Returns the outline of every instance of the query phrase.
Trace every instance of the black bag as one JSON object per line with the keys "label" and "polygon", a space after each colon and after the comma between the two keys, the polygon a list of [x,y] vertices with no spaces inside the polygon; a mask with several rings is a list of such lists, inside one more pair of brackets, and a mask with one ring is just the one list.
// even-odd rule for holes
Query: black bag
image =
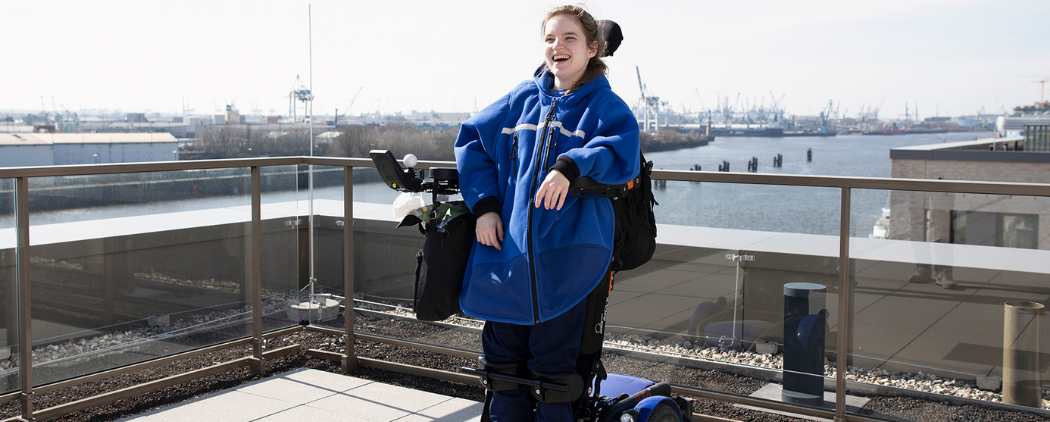
{"label": "black bag", "polygon": [[634,269],[648,262],[655,252],[657,231],[653,206],[658,205],[653,194],[651,177],[653,162],[645,160],[644,155],[640,155],[640,172],[632,181],[622,185],[604,185],[586,177],[577,179],[570,188],[571,195],[575,197],[608,197],[612,202],[615,218],[614,245],[610,270],[615,271],[622,271]]}
{"label": "black bag", "polygon": [[622,271],[634,269],[648,262],[655,252],[657,229],[653,207],[658,204],[653,194],[651,177],[653,162],[647,162],[642,154],[640,161],[640,170],[638,176],[626,185],[626,191],[618,197],[612,199],[615,216],[615,228],[612,271]]}
{"label": "black bag", "polygon": [[460,209],[460,214],[450,218],[443,218],[432,215],[429,224],[412,215],[408,216],[398,227],[418,223],[419,229],[425,236],[423,247],[416,255],[417,263],[414,282],[413,308],[417,319],[427,321],[441,321],[460,311],[459,298],[469,255],[475,238],[476,218],[461,200],[443,203]]}

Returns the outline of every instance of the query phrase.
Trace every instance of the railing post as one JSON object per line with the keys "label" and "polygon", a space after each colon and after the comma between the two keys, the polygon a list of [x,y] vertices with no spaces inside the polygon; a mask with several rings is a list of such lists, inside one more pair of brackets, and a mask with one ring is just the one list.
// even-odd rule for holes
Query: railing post
{"label": "railing post", "polygon": [[841,195],[840,218],[840,234],[838,308],[838,332],[836,344],[836,403],[835,422],[847,421],[845,414],[847,389],[846,384],[847,360],[849,339],[852,334],[849,325],[852,311],[849,298],[852,294],[849,281],[850,275],[849,254],[851,189],[843,186]]}
{"label": "railing post", "polygon": [[252,339],[253,355],[250,366],[253,373],[261,376],[265,375],[266,370],[263,356],[264,340],[262,336],[262,252],[261,207],[261,170],[259,166],[251,166],[251,208],[252,218],[251,227],[250,270],[247,282],[250,287],[250,296],[252,312],[253,340]]}
{"label": "railing post", "polygon": [[354,285],[354,238],[353,197],[353,166],[346,166],[344,170],[344,235],[343,239],[344,247],[344,307],[344,334],[343,338],[345,351],[341,364],[341,368],[344,373],[353,372],[357,367],[357,361],[354,349],[354,296],[355,292]]}
{"label": "railing post", "polygon": [[17,177],[16,182],[15,208],[16,220],[16,273],[19,340],[19,374],[21,394],[20,399],[22,415],[22,419],[29,421],[34,419],[33,414],[32,352],[30,267],[30,256],[28,190],[28,177]]}

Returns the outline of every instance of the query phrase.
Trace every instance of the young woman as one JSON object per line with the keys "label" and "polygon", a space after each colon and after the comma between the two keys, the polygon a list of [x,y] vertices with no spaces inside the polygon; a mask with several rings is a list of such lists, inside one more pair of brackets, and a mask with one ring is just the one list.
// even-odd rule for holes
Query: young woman
{"label": "young woman", "polygon": [[[568,195],[570,184],[579,177],[589,177],[604,184],[623,184],[637,175],[639,167],[638,124],[629,107],[611,91],[601,57],[605,51],[598,24],[591,15],[579,6],[561,6],[548,13],[541,26],[544,64],[533,79],[524,82],[463,124],[455,146],[462,196],[478,218],[475,243],[464,282],[460,303],[464,313],[486,320],[482,339],[487,368],[531,378],[561,379],[574,373],[581,340],[587,296],[604,280],[608,280],[613,241],[614,217],[610,202],[603,198],[573,198]],[[494,391],[488,413],[493,421],[572,421],[571,403],[551,403],[535,399],[528,388],[515,386]]]}

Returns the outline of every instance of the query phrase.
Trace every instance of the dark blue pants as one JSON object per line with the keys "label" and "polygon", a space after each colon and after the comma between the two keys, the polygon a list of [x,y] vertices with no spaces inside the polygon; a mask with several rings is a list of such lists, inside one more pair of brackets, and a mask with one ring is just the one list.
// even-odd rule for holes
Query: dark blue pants
{"label": "dark blue pants", "polygon": [[[587,307],[587,300],[583,300],[567,312],[551,320],[530,326],[488,321],[483,330],[483,348],[486,359],[493,363],[509,363],[526,362],[529,369],[537,372],[560,373],[575,373],[575,367],[581,344],[582,327]],[[489,411],[492,422],[542,421],[547,422],[572,422],[571,403],[539,403],[531,395],[527,386],[518,389],[493,393]]]}

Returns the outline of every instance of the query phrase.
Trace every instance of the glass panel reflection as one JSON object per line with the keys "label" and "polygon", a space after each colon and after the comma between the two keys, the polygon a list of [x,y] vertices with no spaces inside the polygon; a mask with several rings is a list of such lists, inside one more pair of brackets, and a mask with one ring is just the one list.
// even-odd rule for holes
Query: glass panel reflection
{"label": "glass panel reflection", "polygon": [[[346,296],[344,287],[343,230],[345,223],[343,216],[344,172],[342,167],[320,166],[311,166],[314,174],[314,188],[312,208],[314,213],[313,226],[313,264],[310,266],[310,256],[304,255],[301,261],[299,288],[295,295],[287,313],[289,320],[297,318],[322,326],[343,325],[340,309],[341,299]],[[299,190],[300,208],[303,224],[299,226],[300,238],[303,253],[308,253],[310,234],[309,215],[311,203],[309,190],[307,186]],[[309,283],[311,275],[316,280],[312,289]],[[303,166],[302,170],[311,170],[310,166]]]}
{"label": "glass panel reflection", "polygon": [[260,169],[261,176],[262,264],[263,332],[290,326],[299,323],[288,318],[287,313],[288,302],[295,297],[295,293],[298,289],[300,265],[299,260],[299,248],[303,245],[298,232],[306,212],[302,205],[306,203],[297,198],[304,189],[300,189],[300,173],[295,165],[266,167]]}
{"label": "glass panel reflection", "polygon": [[[412,302],[417,253],[425,240],[416,226],[396,228],[402,217],[393,217],[392,204],[401,192],[393,190],[384,184],[374,168],[354,169],[355,292],[354,299],[356,332],[404,338],[431,344],[480,351],[480,334],[472,329],[480,328],[481,322],[462,316],[452,316],[449,321],[468,329],[452,331],[412,319]],[[342,253],[342,230],[330,241],[331,250],[323,252],[327,255]],[[431,193],[421,193],[424,203],[431,203],[434,199]],[[438,197],[439,201],[461,200],[459,195],[448,197]],[[331,325],[342,328],[342,321],[334,321]],[[342,281],[341,272],[337,281]]]}
{"label": "glass panel reflection", "polygon": [[[609,300],[607,350],[624,356],[617,359],[629,373],[690,386],[781,400],[783,389],[777,380],[782,377],[785,349],[802,347],[818,340],[823,346],[800,354],[815,363],[807,367],[822,388],[829,368],[825,366],[825,356],[835,359],[834,325],[838,314],[838,237],[840,190],[835,188],[785,187],[668,181],[665,188],[657,187],[659,242],[654,259],[639,269],[618,274]],[[792,327],[785,327],[786,287],[793,285],[819,287],[826,295],[822,306],[790,318]],[[655,359],[667,366],[657,373],[640,372],[631,361]],[[716,376],[706,371],[681,372],[686,368],[717,370],[733,374]],[[822,204],[799,206],[806,211],[794,212],[794,204],[812,200]],[[771,201],[789,202],[793,205],[781,208],[766,206]],[[792,209],[791,215],[784,215],[778,209]]]}
{"label": "glass panel reflection", "polygon": [[[1023,366],[1029,375],[1038,374],[1044,381],[1050,373],[1050,350],[1045,340],[1050,333],[1042,311],[1032,313],[1018,335],[1007,342],[1009,303],[1043,305],[1050,296],[1050,286],[1044,281],[1050,270],[1050,243],[1046,242],[1046,220],[1050,215],[1050,198],[928,192],[880,191],[890,199],[889,217],[883,220],[887,238],[851,238],[850,257],[854,272],[853,319],[849,361],[853,368],[847,379],[864,383],[907,389],[931,400],[948,395],[954,401],[978,400],[995,402],[1006,401],[1003,396],[1011,366]],[[1013,356],[1024,356],[1025,365],[1006,363],[1014,343]],[[887,410],[885,416],[907,417],[899,413]]]}
{"label": "glass panel reflection", "polygon": [[144,174],[106,175],[72,181],[59,177],[32,179],[30,193],[32,314],[33,318],[34,384],[44,384],[239,338],[249,334],[246,290],[250,226],[249,170],[245,169],[225,169],[203,172],[163,172]]}
{"label": "glass panel reflection", "polygon": [[15,254],[16,238],[14,208],[15,192],[15,179],[0,179],[0,395],[19,390],[19,380],[17,356],[18,339],[17,286],[15,263]]}

